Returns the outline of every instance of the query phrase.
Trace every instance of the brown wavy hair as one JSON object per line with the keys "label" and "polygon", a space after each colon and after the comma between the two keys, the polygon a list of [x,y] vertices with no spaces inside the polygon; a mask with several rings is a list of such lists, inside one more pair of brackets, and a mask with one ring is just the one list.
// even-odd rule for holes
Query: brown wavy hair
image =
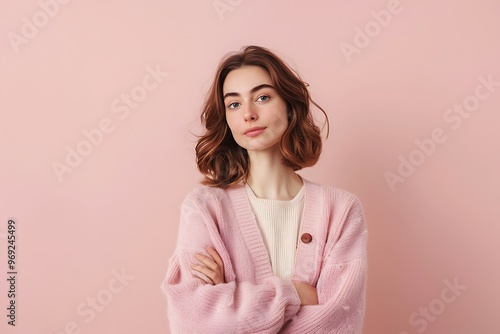
{"label": "brown wavy hair", "polygon": [[246,66],[259,66],[268,72],[276,91],[285,102],[287,107],[289,124],[280,141],[280,149],[283,156],[283,164],[296,170],[312,166],[318,161],[322,148],[322,141],[319,128],[314,122],[310,107],[311,103],[323,113],[326,119],[327,131],[327,138],[329,133],[328,115],[311,97],[307,89],[308,84],[301,80],[300,76],[290,69],[283,60],[267,49],[259,46],[246,46],[240,52],[229,54],[220,62],[210,89],[204,103],[201,116],[201,123],[206,129],[205,133],[200,137],[195,148],[197,167],[204,177],[202,183],[208,186],[226,188],[247,180],[249,168],[249,161],[247,151],[236,143],[226,121],[225,106],[223,98],[223,84],[228,74],[233,70]]}

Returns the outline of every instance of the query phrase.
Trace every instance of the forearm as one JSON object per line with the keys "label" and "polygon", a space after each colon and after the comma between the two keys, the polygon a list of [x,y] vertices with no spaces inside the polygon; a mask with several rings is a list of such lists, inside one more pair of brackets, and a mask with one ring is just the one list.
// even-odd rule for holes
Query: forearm
{"label": "forearm", "polygon": [[305,333],[356,334],[361,333],[365,310],[366,276],[366,259],[359,259],[348,263],[329,268],[325,271],[323,276],[318,284],[318,295],[320,304],[303,306],[297,314],[283,329],[280,333],[295,333],[293,334]]}
{"label": "forearm", "polygon": [[173,263],[162,287],[168,299],[168,313],[172,331],[179,333],[277,333],[286,321],[290,320],[298,312],[300,305],[300,300],[292,283],[283,281],[277,277],[272,277],[260,284],[255,284],[248,282],[231,282],[214,285],[207,284],[194,277],[187,271],[181,270],[177,263]]}

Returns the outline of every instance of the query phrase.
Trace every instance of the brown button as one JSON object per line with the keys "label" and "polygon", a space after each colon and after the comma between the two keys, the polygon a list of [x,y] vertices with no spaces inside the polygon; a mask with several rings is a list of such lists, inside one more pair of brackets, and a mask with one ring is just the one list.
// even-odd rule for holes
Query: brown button
{"label": "brown button", "polygon": [[304,233],[303,235],[302,233],[301,240],[302,242],[308,244],[306,243],[310,243],[312,240],[312,235],[308,233]]}

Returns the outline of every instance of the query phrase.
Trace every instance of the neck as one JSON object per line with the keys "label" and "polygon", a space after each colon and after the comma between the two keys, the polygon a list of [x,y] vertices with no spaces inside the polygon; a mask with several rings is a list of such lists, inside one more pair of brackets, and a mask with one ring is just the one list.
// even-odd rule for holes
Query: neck
{"label": "neck", "polygon": [[292,200],[300,190],[303,184],[302,179],[297,175],[293,169],[282,164],[282,154],[271,154],[264,152],[249,152],[250,165],[249,174],[247,179],[247,183],[250,187],[257,197],[261,198],[279,200]]}

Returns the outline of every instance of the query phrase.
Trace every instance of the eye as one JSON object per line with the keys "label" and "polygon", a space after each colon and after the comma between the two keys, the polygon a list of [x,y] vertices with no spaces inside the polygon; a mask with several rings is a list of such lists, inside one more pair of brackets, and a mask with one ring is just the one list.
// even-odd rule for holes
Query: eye
{"label": "eye", "polygon": [[237,102],[233,102],[229,104],[228,107],[229,109],[233,109],[239,106],[240,104]]}
{"label": "eye", "polygon": [[261,95],[263,96],[259,96],[257,100],[259,102],[264,102],[268,100],[269,100],[270,96],[266,95]]}

